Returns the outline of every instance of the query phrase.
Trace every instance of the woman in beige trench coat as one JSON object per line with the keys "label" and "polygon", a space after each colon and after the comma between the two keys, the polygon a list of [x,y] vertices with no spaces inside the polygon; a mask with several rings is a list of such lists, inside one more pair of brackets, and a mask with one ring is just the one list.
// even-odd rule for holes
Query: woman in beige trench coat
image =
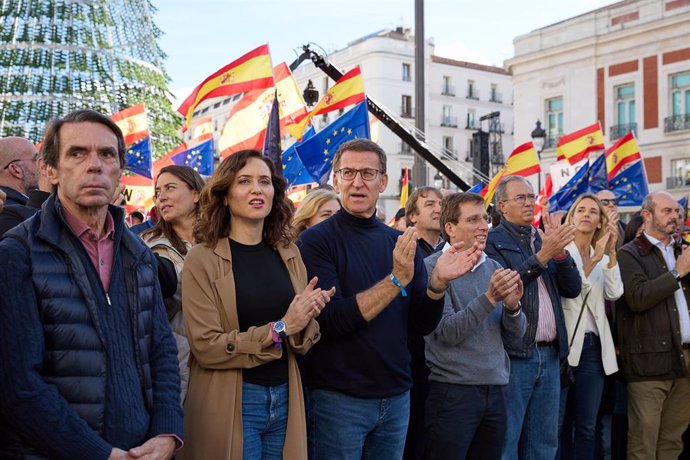
{"label": "woman in beige trench coat", "polygon": [[[318,323],[314,320],[334,292],[314,289],[315,281],[307,282],[306,270],[296,247],[290,240],[291,207],[285,200],[285,181],[276,176],[271,162],[258,151],[241,151],[225,159],[202,192],[200,221],[195,229],[195,238],[199,244],[188,253],[183,272],[183,306],[185,325],[191,349],[189,386],[185,403],[185,445],[178,457],[198,460],[264,458],[307,459],[305,411],[301,381],[294,354],[306,352],[319,338]],[[269,434],[259,433],[248,421],[263,417],[269,426],[282,412],[286,423]],[[268,402],[263,409],[247,399],[248,387],[253,395],[266,395]],[[281,444],[276,450],[276,438]]]}

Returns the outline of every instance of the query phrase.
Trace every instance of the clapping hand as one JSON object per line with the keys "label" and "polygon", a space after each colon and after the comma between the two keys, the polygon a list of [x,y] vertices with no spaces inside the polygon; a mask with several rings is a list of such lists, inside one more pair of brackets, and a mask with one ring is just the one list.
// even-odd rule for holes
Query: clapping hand
{"label": "clapping hand", "polygon": [[[494,272],[490,280],[488,289],[485,294],[489,301],[493,304],[495,304],[499,301],[504,300],[521,286],[520,276],[518,272],[504,268],[500,268]],[[517,300],[519,301],[520,296]]]}
{"label": "clapping hand", "polygon": [[318,277],[313,277],[302,292],[294,297],[283,319],[286,325],[286,335],[292,335],[301,332],[307,325],[311,319],[319,315],[322,310],[335,293],[335,286],[328,290],[324,290],[320,288],[314,288],[318,282]]}
{"label": "clapping hand", "polygon": [[448,282],[461,276],[470,271],[478,262],[484,248],[484,244],[476,242],[468,249],[462,250],[464,246],[464,242],[458,242],[440,256],[431,275],[429,284],[434,287],[433,290],[439,291],[445,288]]}
{"label": "clapping hand", "polygon": [[544,226],[544,231],[538,230],[542,240],[542,248],[536,255],[540,262],[544,265],[551,259],[556,256],[563,254],[566,246],[574,240],[575,234],[575,225],[562,223],[559,215],[549,214],[545,214],[543,218]]}

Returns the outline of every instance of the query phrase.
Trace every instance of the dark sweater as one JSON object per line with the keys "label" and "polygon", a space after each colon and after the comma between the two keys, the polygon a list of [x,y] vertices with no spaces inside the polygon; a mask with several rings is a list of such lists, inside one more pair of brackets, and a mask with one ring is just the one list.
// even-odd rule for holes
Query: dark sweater
{"label": "dark sweater", "polygon": [[393,263],[393,250],[400,232],[380,223],[376,218],[362,219],[351,215],[342,209],[331,218],[303,232],[298,243],[310,278],[318,275],[318,286],[325,289],[336,286],[336,294],[317,319],[321,327],[322,339],[305,357],[303,379],[307,387],[315,389],[328,389],[363,398],[383,398],[398,395],[411,388],[410,357],[407,345],[408,324],[421,334],[427,334],[434,330],[440,319],[443,309],[443,299],[433,300],[426,295],[427,275],[421,250],[417,249],[413,281],[406,287],[408,296],[399,295],[376,317],[369,322],[363,318],[356,301],[356,294],[366,290],[391,274]]}

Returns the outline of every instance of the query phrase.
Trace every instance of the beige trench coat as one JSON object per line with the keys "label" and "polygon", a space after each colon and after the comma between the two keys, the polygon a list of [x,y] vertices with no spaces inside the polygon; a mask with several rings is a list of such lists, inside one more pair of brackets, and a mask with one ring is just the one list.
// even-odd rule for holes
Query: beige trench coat
{"label": "beige trench coat", "polygon": [[[188,254],[184,264],[182,297],[185,326],[191,349],[189,386],[185,403],[185,446],[176,457],[185,460],[242,460],[242,369],[254,367],[280,357],[283,350],[275,350],[269,325],[249,328],[246,332],[240,332],[236,306],[236,300],[229,240],[225,238],[219,241],[215,248],[197,244]],[[283,458],[300,460],[307,458],[307,444],[304,400],[301,381],[294,353],[305,353],[320,337],[318,323],[313,319],[300,334],[289,336],[288,359],[288,420]],[[279,246],[278,251],[287,268],[296,293],[300,293],[307,284],[306,270],[296,245],[292,244],[286,248]]]}

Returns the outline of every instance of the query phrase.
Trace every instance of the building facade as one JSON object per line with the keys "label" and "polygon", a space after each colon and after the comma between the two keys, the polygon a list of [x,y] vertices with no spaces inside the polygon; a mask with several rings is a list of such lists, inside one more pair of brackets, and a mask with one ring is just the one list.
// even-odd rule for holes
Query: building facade
{"label": "building facade", "polygon": [[632,130],[636,135],[645,164],[651,190],[668,190],[679,197],[690,192],[690,0],[625,0],[534,31],[514,39],[515,56],[504,63],[513,76],[515,135],[519,138],[529,138],[537,120],[541,120],[547,133],[547,138],[542,156],[542,171],[547,172],[556,155],[556,143],[559,136],[587,126],[599,119],[603,129],[606,145],[610,146],[619,138]]}
{"label": "building facade", "polygon": [[[472,134],[482,127],[484,131],[489,131],[489,121],[480,122],[481,117],[497,111],[500,115],[492,126],[496,128],[489,139],[494,141],[492,154],[507,156],[513,149],[512,88],[510,73],[503,69],[435,56],[433,41],[427,40],[425,52],[425,113],[424,130],[426,143],[453,171],[471,185],[475,180],[471,150]],[[360,66],[367,95],[410,129],[414,129],[416,115],[414,37],[409,29],[398,28],[394,30],[384,30],[353,41],[346,47],[329,55],[330,62],[344,71]],[[378,142],[388,154],[389,185],[381,197],[380,205],[390,219],[399,207],[400,179],[405,168],[412,170],[415,153],[382,123],[378,131]],[[292,72],[301,90],[311,81],[322,97],[335,82],[309,62]],[[425,178],[410,178],[414,186],[423,183],[449,188],[454,187],[429,164]],[[339,115],[336,113],[315,119],[317,128],[323,127]]]}

